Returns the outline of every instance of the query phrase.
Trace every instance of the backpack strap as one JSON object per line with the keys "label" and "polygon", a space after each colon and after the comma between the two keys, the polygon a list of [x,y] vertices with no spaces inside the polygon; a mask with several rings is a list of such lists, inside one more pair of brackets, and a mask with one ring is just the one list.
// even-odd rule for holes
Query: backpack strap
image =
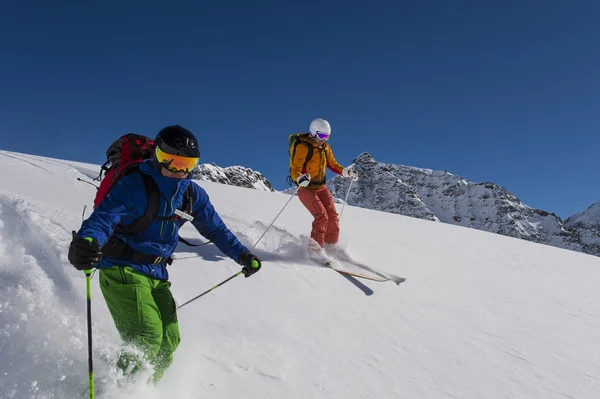
{"label": "backpack strap", "polygon": [[142,172],[139,172],[145,186],[147,201],[147,205],[146,212],[139,218],[135,220],[130,224],[126,226],[118,226],[114,231],[125,235],[135,235],[148,228],[156,218],[159,209],[160,197],[160,192],[158,186],[152,177]]}
{"label": "backpack strap", "polygon": [[178,241],[181,242],[186,245],[192,247],[197,247],[206,245],[212,243],[212,241],[208,241],[204,243],[200,244],[193,244],[187,240],[179,236]]}
{"label": "backpack strap", "polygon": [[[191,183],[186,191],[185,191],[182,205],[181,210],[191,216],[193,210],[193,206],[192,183]],[[183,243],[188,246],[193,247],[197,247],[209,244],[211,241],[206,242],[201,244],[192,244],[187,240],[179,236],[178,241]],[[181,225],[186,221],[180,218],[180,223]]]}
{"label": "backpack strap", "polygon": [[[139,218],[135,220],[130,224],[126,226],[117,226],[114,232],[125,235],[135,235],[146,229],[151,225],[153,221],[179,221],[181,226],[185,221],[178,216],[158,217],[160,201],[160,192],[157,184],[151,176],[139,171],[139,166],[136,164],[132,166],[131,170],[127,170],[127,174],[138,171],[144,183],[147,200],[146,212]],[[183,203],[179,209],[191,216],[193,205],[191,183],[184,193]]]}
{"label": "backpack strap", "polygon": [[[290,159],[290,163],[292,163],[296,153],[297,146],[302,143],[306,145],[308,150],[308,151],[307,155],[303,164],[302,171],[304,171],[306,167],[306,166],[312,157],[314,152],[314,149],[312,145],[308,142],[304,140],[298,139],[293,143],[291,158]],[[290,167],[290,174],[288,177],[288,184],[291,180],[292,182],[291,175],[291,164]],[[294,182],[292,183],[296,184],[298,183]]]}
{"label": "backpack strap", "polygon": [[[115,233],[126,235],[135,235],[148,228],[154,220],[164,220],[179,221],[181,226],[185,221],[178,216],[164,217],[157,217],[159,209],[160,197],[160,192],[158,186],[152,177],[140,171],[138,166],[137,171],[140,175],[144,183],[148,203],[145,214],[140,217],[127,226],[116,226]],[[170,264],[174,261],[172,257],[165,258],[141,253],[133,250],[123,241],[112,235],[103,248],[103,254],[108,258],[116,259],[125,258],[130,258],[137,263]],[[193,182],[185,191],[183,201],[180,209],[190,215],[192,214],[193,205],[192,186]],[[211,241],[201,244],[193,244],[179,236],[178,240],[189,246],[195,247],[209,244]],[[132,169],[127,172],[131,173],[137,169]]]}
{"label": "backpack strap", "polygon": [[[182,203],[182,205],[177,209],[189,215],[193,214],[192,213],[193,207],[191,188],[191,183],[184,193]],[[161,217],[157,216],[152,220],[163,221],[179,221],[180,227],[184,224],[186,220],[175,214],[175,215],[171,216],[167,216]]]}
{"label": "backpack strap", "polygon": [[[192,183],[190,183],[184,194],[182,205],[179,209],[189,215],[192,215],[193,207]],[[176,215],[169,217],[156,217],[152,220],[162,220],[179,221],[180,227],[187,221]],[[183,243],[188,246],[192,247],[196,247],[206,245],[212,241],[209,241],[205,243],[199,244],[193,244],[188,241],[180,236],[179,235],[178,241]]]}
{"label": "backpack strap", "polygon": [[102,248],[103,257],[110,259],[131,259],[134,263],[143,264],[151,263],[157,265],[170,265],[173,261],[173,257],[164,257],[145,254],[134,250],[130,247],[125,242],[113,235],[109,239]]}
{"label": "backpack strap", "polygon": [[193,207],[192,185],[195,183],[190,183],[184,194],[181,210],[189,215],[192,215]]}
{"label": "backpack strap", "polygon": [[107,160],[101,167],[99,174],[97,177],[92,180],[95,181],[101,181],[103,173],[104,173],[105,176],[109,169],[108,164],[111,162]]}
{"label": "backpack strap", "polygon": [[301,143],[303,143],[307,146],[308,150],[308,152],[304,162],[302,170],[305,170],[307,164],[313,156],[314,150],[313,146],[309,143],[305,141],[301,140],[299,140],[294,146],[293,155],[295,155],[296,150],[297,146]]}

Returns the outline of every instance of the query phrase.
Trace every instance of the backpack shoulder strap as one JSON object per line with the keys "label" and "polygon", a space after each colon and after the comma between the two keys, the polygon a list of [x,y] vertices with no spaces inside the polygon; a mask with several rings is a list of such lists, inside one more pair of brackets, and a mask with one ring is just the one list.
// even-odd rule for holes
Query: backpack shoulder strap
{"label": "backpack shoulder strap", "polygon": [[299,138],[293,144],[293,148],[291,156],[291,161],[292,163],[295,156],[296,150],[298,145],[302,143],[307,146],[308,152],[303,165],[303,171],[306,166],[309,160],[312,158],[314,150],[313,146],[308,142]]}
{"label": "backpack shoulder strap", "polygon": [[193,207],[193,202],[192,185],[195,183],[191,182],[190,183],[184,194],[181,210],[189,215],[192,215]]}
{"label": "backpack shoulder strap", "polygon": [[[190,183],[184,194],[183,202],[181,209],[182,210],[189,215],[192,215],[193,207],[193,196],[192,189],[193,191],[192,185],[195,183]],[[209,244],[211,241],[199,244],[194,244],[183,238],[179,235],[178,241],[183,243],[188,246],[193,247],[197,247]],[[181,220],[182,225],[186,220]]]}
{"label": "backpack shoulder strap", "polygon": [[[307,164],[313,155],[314,149],[312,145],[307,141],[302,139],[308,136],[308,133],[291,135],[290,136],[290,141],[291,145],[290,150],[289,175],[288,175],[286,180],[290,186],[298,183],[292,180],[291,174],[293,161],[296,154],[296,149],[299,144],[304,143],[307,147],[307,154],[303,164],[302,170],[305,170]],[[291,142],[292,138],[294,138],[294,142]]]}
{"label": "backpack shoulder strap", "polygon": [[135,235],[148,228],[155,219],[158,213],[160,200],[160,194],[158,186],[152,177],[138,170],[138,172],[144,183],[147,200],[146,212],[139,218],[135,220],[129,225],[121,227],[118,232],[127,235]]}
{"label": "backpack shoulder strap", "polygon": [[105,176],[109,169],[108,164],[109,166],[110,161],[107,160],[101,167],[99,174],[96,178],[93,179],[93,181],[99,181],[99,183],[102,179],[102,178],[103,172]]}

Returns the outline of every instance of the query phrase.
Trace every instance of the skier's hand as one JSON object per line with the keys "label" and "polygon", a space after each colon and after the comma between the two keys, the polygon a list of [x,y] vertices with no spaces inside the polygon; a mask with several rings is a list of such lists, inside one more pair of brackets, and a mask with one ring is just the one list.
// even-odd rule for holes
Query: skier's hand
{"label": "skier's hand", "polygon": [[358,178],[358,172],[353,168],[349,167],[345,167],[342,171],[342,176],[347,178],[351,178],[355,180],[359,179]]}
{"label": "skier's hand", "polygon": [[246,253],[241,254],[238,260],[238,263],[243,266],[242,271],[246,278],[259,271],[261,267],[261,262],[259,258],[249,252],[244,252]]}
{"label": "skier's hand", "polygon": [[68,257],[69,262],[78,270],[90,270],[101,260],[102,256],[101,249],[97,241],[90,238],[84,238],[77,236],[76,232],[72,231],[73,238],[69,248]]}
{"label": "skier's hand", "polygon": [[302,187],[306,187],[309,185],[311,177],[309,173],[304,173],[306,174],[299,175],[297,179],[296,180],[297,184]]}

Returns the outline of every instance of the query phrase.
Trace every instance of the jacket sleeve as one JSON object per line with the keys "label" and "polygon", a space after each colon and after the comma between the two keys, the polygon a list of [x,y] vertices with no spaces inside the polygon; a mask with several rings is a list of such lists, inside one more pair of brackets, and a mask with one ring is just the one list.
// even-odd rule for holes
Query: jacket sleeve
{"label": "jacket sleeve", "polygon": [[329,145],[328,144],[326,148],[327,156],[327,167],[333,172],[339,175],[341,175],[344,168],[344,167],[337,162]]}
{"label": "jacket sleeve", "polygon": [[293,158],[291,168],[291,177],[295,182],[299,176],[303,173],[303,166],[305,161],[308,154],[308,147],[309,143],[303,142],[299,142],[296,146],[296,151]]}
{"label": "jacket sleeve", "polygon": [[192,211],[192,215],[194,219],[192,223],[201,235],[214,243],[220,251],[238,263],[240,255],[249,251],[226,226],[215,210],[209,199],[209,197],[205,190],[193,183],[190,183],[196,185],[193,189],[194,203]]}
{"label": "jacket sleeve", "polygon": [[100,246],[103,246],[113,233],[115,226],[119,224],[123,217],[135,219],[141,216],[136,205],[135,193],[140,192],[145,193],[145,189],[137,184],[141,182],[135,180],[136,175],[130,175],[123,178],[111,189],[107,197],[103,200],[100,203],[90,216],[82,224],[82,226],[77,235],[81,237],[88,237],[97,240]]}

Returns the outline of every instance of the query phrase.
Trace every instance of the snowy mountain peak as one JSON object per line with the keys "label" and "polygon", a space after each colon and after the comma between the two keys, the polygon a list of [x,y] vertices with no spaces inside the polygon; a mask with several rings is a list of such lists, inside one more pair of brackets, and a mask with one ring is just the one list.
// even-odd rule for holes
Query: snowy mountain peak
{"label": "snowy mountain peak", "polygon": [[[418,218],[435,221],[439,221],[435,214],[431,212],[419,197],[415,189],[393,173],[393,168],[388,165],[377,162],[371,155],[365,152],[355,159],[354,166],[359,173],[360,179],[353,186],[348,199],[349,204],[377,210],[405,215],[409,214]],[[333,194],[341,199],[345,198],[350,182],[346,179],[337,177],[327,183]]]}
{"label": "snowy mountain peak", "polygon": [[228,185],[232,185],[242,187],[251,188],[263,191],[275,191],[270,183],[262,174],[251,169],[240,166],[232,166],[224,168],[220,167],[214,164],[201,164],[193,171],[193,178],[199,180],[210,181]]}
{"label": "snowy mountain peak", "polygon": [[596,226],[600,225],[600,202],[595,202],[597,203],[592,204],[588,209],[583,212],[578,213],[570,217],[565,221],[565,225],[571,227],[579,224],[589,226]]}
{"label": "snowy mountain peak", "polygon": [[352,162],[355,163],[366,163],[364,164],[373,163],[377,163],[377,161],[367,152],[363,152]]}
{"label": "snowy mountain peak", "polygon": [[[446,171],[428,169],[411,166],[399,165],[393,165],[396,166],[402,167],[408,170],[413,170],[417,172],[430,175],[441,176],[445,175],[454,176],[454,175]],[[373,165],[380,164],[380,162],[375,159],[371,154],[367,152],[362,152],[353,162],[354,164]],[[457,176],[458,178],[463,179],[461,178]]]}
{"label": "snowy mountain peak", "polygon": [[[368,153],[362,153],[354,160],[354,166],[359,173],[360,178],[352,187],[348,197],[348,203],[352,205],[434,221],[438,221],[486,231],[588,253],[600,255],[600,251],[588,244],[593,241],[600,243],[600,239],[591,240],[586,244],[581,238],[582,234],[565,228],[561,219],[555,214],[527,206],[505,188],[491,182],[475,183],[457,175],[442,171],[378,162]],[[346,197],[349,186],[347,179],[336,177],[327,183],[335,197],[342,199]],[[593,221],[595,226],[600,226],[600,204],[573,219],[573,223],[580,220]]]}
{"label": "snowy mountain peak", "polygon": [[570,217],[565,221],[565,225],[577,240],[579,242],[583,245],[583,251],[590,254],[600,255],[600,202],[596,202],[583,212],[574,215]]}

